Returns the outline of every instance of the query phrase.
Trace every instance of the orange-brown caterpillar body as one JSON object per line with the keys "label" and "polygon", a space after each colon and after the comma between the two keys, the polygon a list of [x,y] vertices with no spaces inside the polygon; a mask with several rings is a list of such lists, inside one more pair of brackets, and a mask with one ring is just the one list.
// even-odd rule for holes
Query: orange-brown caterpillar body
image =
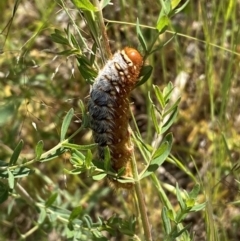
{"label": "orange-brown caterpillar body", "polygon": [[[99,157],[104,160],[104,147],[108,146],[110,150],[112,167],[116,172],[123,167],[125,168],[125,176],[131,177],[132,175],[131,164],[132,148],[130,141],[130,133],[128,128],[129,112],[129,95],[136,83],[143,63],[143,59],[140,53],[136,50],[132,48],[127,47],[120,51],[114,54],[111,60],[108,61],[97,77],[92,87],[90,94],[90,98],[88,107],[90,118],[90,124],[94,137],[96,143],[98,143]],[[132,186],[130,183],[122,184],[116,181],[113,181],[117,187],[129,188]]]}

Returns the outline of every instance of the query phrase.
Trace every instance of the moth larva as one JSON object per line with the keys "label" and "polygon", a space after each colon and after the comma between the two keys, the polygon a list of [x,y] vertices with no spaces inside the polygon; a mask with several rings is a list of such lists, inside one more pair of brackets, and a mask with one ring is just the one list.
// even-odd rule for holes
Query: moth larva
{"label": "moth larva", "polygon": [[[116,172],[123,167],[126,169],[124,175],[130,177],[132,176],[131,164],[132,148],[130,141],[130,133],[128,128],[129,110],[129,95],[136,83],[143,63],[143,59],[140,53],[136,50],[132,48],[127,47],[120,51],[119,51],[113,55],[112,59],[108,61],[104,67],[99,73],[94,83],[90,92],[90,96],[88,108],[90,119],[90,125],[93,132],[94,139],[98,146],[99,157],[104,160],[104,147],[108,145],[111,156],[111,163],[112,167]],[[117,187],[130,188],[133,185],[129,183],[123,184],[116,181],[113,181]]]}

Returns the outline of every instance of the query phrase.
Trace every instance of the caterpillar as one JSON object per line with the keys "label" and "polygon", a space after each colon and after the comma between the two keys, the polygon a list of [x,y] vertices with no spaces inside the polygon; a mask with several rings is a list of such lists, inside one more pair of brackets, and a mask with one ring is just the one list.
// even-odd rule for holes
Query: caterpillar
{"label": "caterpillar", "polygon": [[[130,131],[128,128],[128,122],[130,113],[129,110],[129,100],[128,98],[130,93],[133,89],[138,79],[140,71],[143,65],[143,59],[140,53],[135,48],[126,47],[121,51],[116,52],[99,73],[90,91],[90,96],[88,106],[88,110],[90,118],[90,128],[92,129],[95,142],[98,144],[98,153],[100,159],[104,159],[104,147],[108,146],[109,148],[111,157],[110,162],[112,167],[117,173],[119,169],[124,167],[125,171],[124,175],[128,177],[132,177],[131,159],[133,148],[130,142]],[[114,180],[110,180],[116,187],[120,187],[128,189],[132,187],[132,183],[120,183]]]}

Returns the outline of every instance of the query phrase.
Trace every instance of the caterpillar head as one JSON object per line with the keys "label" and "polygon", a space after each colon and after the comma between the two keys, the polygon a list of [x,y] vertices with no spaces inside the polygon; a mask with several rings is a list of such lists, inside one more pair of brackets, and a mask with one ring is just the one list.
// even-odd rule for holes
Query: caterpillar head
{"label": "caterpillar head", "polygon": [[133,62],[134,66],[136,66],[137,69],[140,69],[142,67],[143,63],[143,57],[141,55],[136,49],[128,47],[125,47],[124,50],[125,53],[129,59]]}

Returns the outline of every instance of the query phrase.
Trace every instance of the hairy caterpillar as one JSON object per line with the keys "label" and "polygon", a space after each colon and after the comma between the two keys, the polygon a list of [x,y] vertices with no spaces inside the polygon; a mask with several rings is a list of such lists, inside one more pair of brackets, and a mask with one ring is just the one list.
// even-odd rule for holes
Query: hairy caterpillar
{"label": "hairy caterpillar", "polygon": [[[116,172],[124,166],[125,170],[124,176],[132,177],[131,162],[131,153],[133,148],[130,142],[130,133],[128,128],[129,110],[129,102],[128,98],[131,91],[137,82],[140,71],[143,64],[143,59],[140,53],[136,50],[132,48],[127,47],[120,51],[114,54],[111,60],[108,61],[97,77],[90,92],[90,97],[88,105],[88,109],[90,118],[90,126],[93,131],[94,140],[98,145],[99,158],[104,159],[104,147],[108,145],[111,156],[111,163],[112,167]],[[116,187],[131,188],[132,184],[128,183],[124,184],[112,180]]]}

